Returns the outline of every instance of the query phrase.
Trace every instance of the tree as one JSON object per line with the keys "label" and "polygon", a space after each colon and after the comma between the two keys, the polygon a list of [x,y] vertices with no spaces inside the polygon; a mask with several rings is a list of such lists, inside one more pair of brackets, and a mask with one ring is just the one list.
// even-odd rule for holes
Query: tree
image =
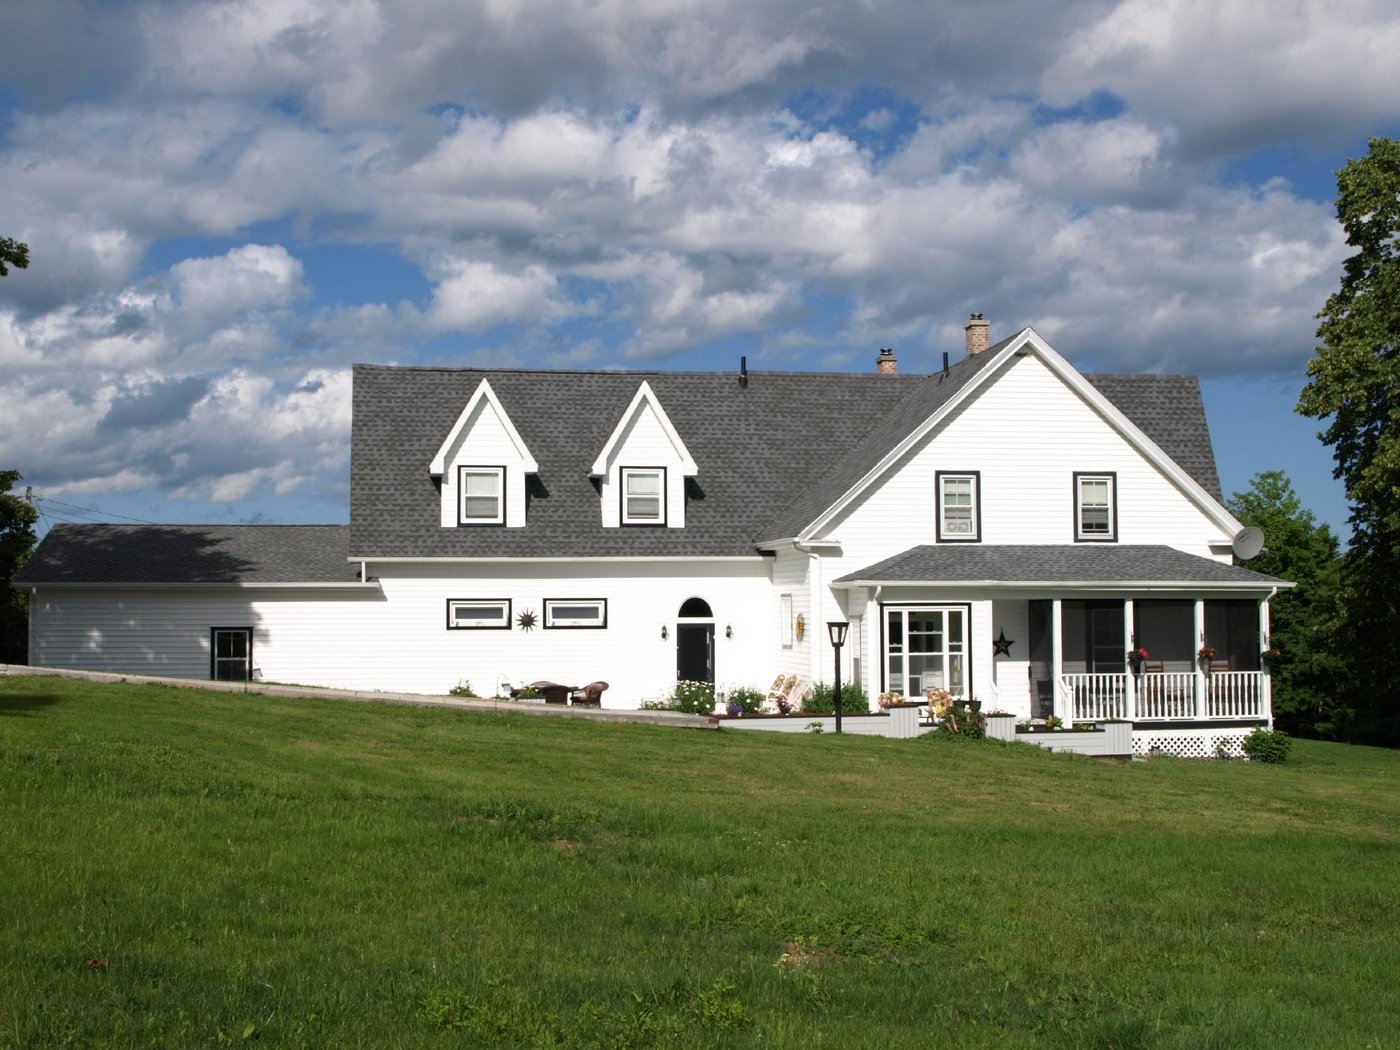
{"label": "tree", "polygon": [[28,502],[11,494],[10,490],[21,478],[19,471],[0,471],[0,663],[27,663],[28,636],[26,596],[17,593],[12,587],[13,579],[32,551],[37,540],[33,528],[38,513]]}
{"label": "tree", "polygon": [[1344,566],[1347,610],[1344,644],[1358,673],[1359,705],[1372,740],[1400,743],[1400,688],[1393,679],[1400,660],[1400,610],[1394,583],[1400,576],[1400,242],[1400,141],[1373,137],[1367,158],[1349,161],[1338,173],[1337,214],[1355,254],[1346,260],[1340,287],[1319,314],[1319,341],[1297,409],[1303,414],[1331,421],[1320,437],[1334,449],[1335,475],[1344,482],[1351,509],[1352,540]]}
{"label": "tree", "polygon": [[1338,653],[1337,636],[1342,620],[1339,542],[1326,524],[1318,524],[1312,513],[1303,508],[1288,478],[1280,470],[1255,474],[1247,491],[1233,493],[1227,505],[1243,524],[1257,526],[1265,532],[1267,548],[1247,565],[1250,569],[1295,582],[1297,587],[1280,593],[1271,601],[1269,643],[1283,654],[1273,661],[1272,676],[1274,713],[1281,727],[1294,734],[1335,738],[1347,735],[1351,717],[1348,662]]}
{"label": "tree", "polygon": [[28,267],[29,261],[29,250],[27,245],[6,237],[0,239],[0,277],[8,276],[9,270],[6,264],[11,265],[18,269],[24,269]]}

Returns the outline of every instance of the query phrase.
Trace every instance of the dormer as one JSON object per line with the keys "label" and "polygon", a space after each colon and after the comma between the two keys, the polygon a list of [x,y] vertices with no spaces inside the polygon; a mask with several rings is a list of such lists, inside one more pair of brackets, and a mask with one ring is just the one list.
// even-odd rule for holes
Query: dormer
{"label": "dormer", "polygon": [[430,474],[440,479],[442,527],[523,527],[526,523],[526,475],[538,473],[538,465],[487,380],[483,378],[429,466]]}
{"label": "dormer", "polygon": [[590,475],[599,479],[603,527],[685,527],[685,480],[699,473],[695,462],[648,383],[643,381],[594,463]]}

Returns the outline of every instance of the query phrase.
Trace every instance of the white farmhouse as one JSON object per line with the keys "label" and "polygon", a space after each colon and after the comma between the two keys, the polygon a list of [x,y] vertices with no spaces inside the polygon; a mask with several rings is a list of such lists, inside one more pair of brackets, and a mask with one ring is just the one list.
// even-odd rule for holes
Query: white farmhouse
{"label": "white farmhouse", "polygon": [[603,706],[629,708],[666,695],[679,678],[765,688],[778,673],[830,681],[834,658],[825,623],[849,622],[841,676],[872,694],[940,688],[1020,716],[1132,720],[1136,745],[1197,755],[1270,720],[1269,677],[1261,666],[1270,597],[1288,583],[1235,566],[1231,550],[1243,530],[1223,505],[1198,385],[1193,376],[1080,374],[1030,327],[987,347],[986,322],[974,314],[964,360],[920,373],[899,373],[888,350],[868,374],[601,372],[355,367],[349,526],[55,526],[18,578],[31,594],[31,665],[443,694],[464,679],[484,695],[523,681],[610,682]]}

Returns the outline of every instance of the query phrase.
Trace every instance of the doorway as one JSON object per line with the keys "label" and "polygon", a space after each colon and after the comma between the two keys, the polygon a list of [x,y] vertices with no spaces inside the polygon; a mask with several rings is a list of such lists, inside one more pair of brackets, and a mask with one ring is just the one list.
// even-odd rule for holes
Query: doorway
{"label": "doorway", "polygon": [[707,602],[700,598],[691,598],[682,604],[678,613],[676,652],[676,675],[678,681],[693,681],[713,685],[715,681],[714,651],[715,629],[712,610]]}

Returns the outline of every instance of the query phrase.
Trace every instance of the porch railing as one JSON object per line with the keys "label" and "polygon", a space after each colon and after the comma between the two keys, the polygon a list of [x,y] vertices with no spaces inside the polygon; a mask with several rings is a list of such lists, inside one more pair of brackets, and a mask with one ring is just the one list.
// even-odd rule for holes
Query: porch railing
{"label": "porch railing", "polygon": [[1262,672],[1221,672],[1199,676],[1192,672],[1151,672],[1138,675],[1103,673],[1062,674],[1060,683],[1074,721],[1099,721],[1109,719],[1154,720],[1266,718]]}

